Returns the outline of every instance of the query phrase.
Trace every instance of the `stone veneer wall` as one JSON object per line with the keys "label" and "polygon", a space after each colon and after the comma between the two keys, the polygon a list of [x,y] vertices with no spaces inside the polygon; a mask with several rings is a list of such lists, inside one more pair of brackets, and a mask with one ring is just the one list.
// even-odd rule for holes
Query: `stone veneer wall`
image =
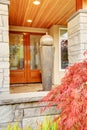
{"label": "stone veneer wall", "polygon": [[83,53],[87,48],[87,10],[82,9],[80,10],[75,14],[68,20],[68,35],[69,45],[68,43],[69,47],[68,47],[69,49],[68,51],[69,55],[69,61],[70,65],[76,62],[78,62],[82,60],[84,58]]}
{"label": "stone veneer wall", "polygon": [[7,126],[9,123],[13,125],[16,121],[20,124],[19,125],[22,129],[29,125],[32,127],[32,130],[37,130],[35,129],[38,121],[38,123],[39,123],[43,121],[46,115],[47,116],[49,117],[50,115],[53,116],[58,115],[60,111],[56,110],[55,107],[57,106],[53,106],[45,111],[46,112],[41,113],[41,108],[47,104],[42,103],[38,104],[38,101],[48,93],[46,92],[33,92],[33,93],[17,94],[2,96],[0,96],[0,130],[6,130]]}
{"label": "stone veneer wall", "polygon": [[9,0],[0,0],[0,93],[9,93],[9,36],[8,31],[9,33],[8,18],[8,8]]}

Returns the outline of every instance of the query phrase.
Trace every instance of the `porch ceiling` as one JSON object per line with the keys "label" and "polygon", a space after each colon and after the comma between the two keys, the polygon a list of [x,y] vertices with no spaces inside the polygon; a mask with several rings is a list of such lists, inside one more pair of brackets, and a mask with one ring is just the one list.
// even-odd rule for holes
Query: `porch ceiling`
{"label": "porch ceiling", "polygon": [[[10,18],[9,16],[10,25],[19,26],[33,27],[44,28],[48,28],[55,24],[58,25],[64,25],[68,24],[66,22],[69,17],[73,15],[76,11],[76,0],[40,0],[41,2],[40,6],[39,4],[38,6],[33,4],[33,0],[11,0],[10,5]],[[32,23],[28,23],[27,21],[28,19],[32,19]]]}

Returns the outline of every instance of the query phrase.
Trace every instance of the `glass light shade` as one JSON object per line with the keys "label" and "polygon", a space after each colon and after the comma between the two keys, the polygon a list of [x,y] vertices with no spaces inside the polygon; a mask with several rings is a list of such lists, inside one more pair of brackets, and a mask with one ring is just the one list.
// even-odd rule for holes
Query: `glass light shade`
{"label": "glass light shade", "polygon": [[34,0],[33,3],[33,4],[38,5],[40,4],[40,1],[38,0]]}
{"label": "glass light shade", "polygon": [[26,21],[30,23],[33,21],[30,19],[28,20]]}

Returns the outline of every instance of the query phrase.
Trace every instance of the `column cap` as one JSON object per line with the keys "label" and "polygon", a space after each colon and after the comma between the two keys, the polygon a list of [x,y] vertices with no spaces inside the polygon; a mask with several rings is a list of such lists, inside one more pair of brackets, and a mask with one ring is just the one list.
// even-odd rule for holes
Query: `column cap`
{"label": "column cap", "polygon": [[81,9],[79,10],[66,21],[68,22],[70,21],[79,14],[82,13],[87,13],[87,9]]}
{"label": "column cap", "polygon": [[47,32],[46,31],[46,35],[43,35],[40,40],[40,45],[43,46],[53,46],[53,38],[50,34],[49,36]]}
{"label": "column cap", "polygon": [[10,4],[10,0],[0,0],[0,4],[5,4],[9,5]]}

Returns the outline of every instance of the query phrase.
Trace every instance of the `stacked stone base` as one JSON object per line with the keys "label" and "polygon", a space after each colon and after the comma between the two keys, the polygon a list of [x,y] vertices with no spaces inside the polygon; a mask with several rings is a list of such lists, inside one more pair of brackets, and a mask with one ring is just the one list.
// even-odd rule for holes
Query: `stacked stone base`
{"label": "stacked stone base", "polygon": [[46,104],[44,103],[38,103],[38,102],[42,97],[46,95],[47,92],[35,92],[37,93],[23,94],[19,94],[19,95],[17,94],[11,95],[4,97],[4,100],[1,96],[0,105],[0,130],[6,130],[7,126],[9,123],[13,125],[16,122],[18,122],[20,127],[22,128],[22,130],[27,126],[31,126],[32,130],[36,130],[37,122],[39,123],[43,121],[47,115],[47,117],[58,115],[60,111],[56,110],[56,106],[53,106],[45,111],[41,113],[41,108],[46,106]]}

